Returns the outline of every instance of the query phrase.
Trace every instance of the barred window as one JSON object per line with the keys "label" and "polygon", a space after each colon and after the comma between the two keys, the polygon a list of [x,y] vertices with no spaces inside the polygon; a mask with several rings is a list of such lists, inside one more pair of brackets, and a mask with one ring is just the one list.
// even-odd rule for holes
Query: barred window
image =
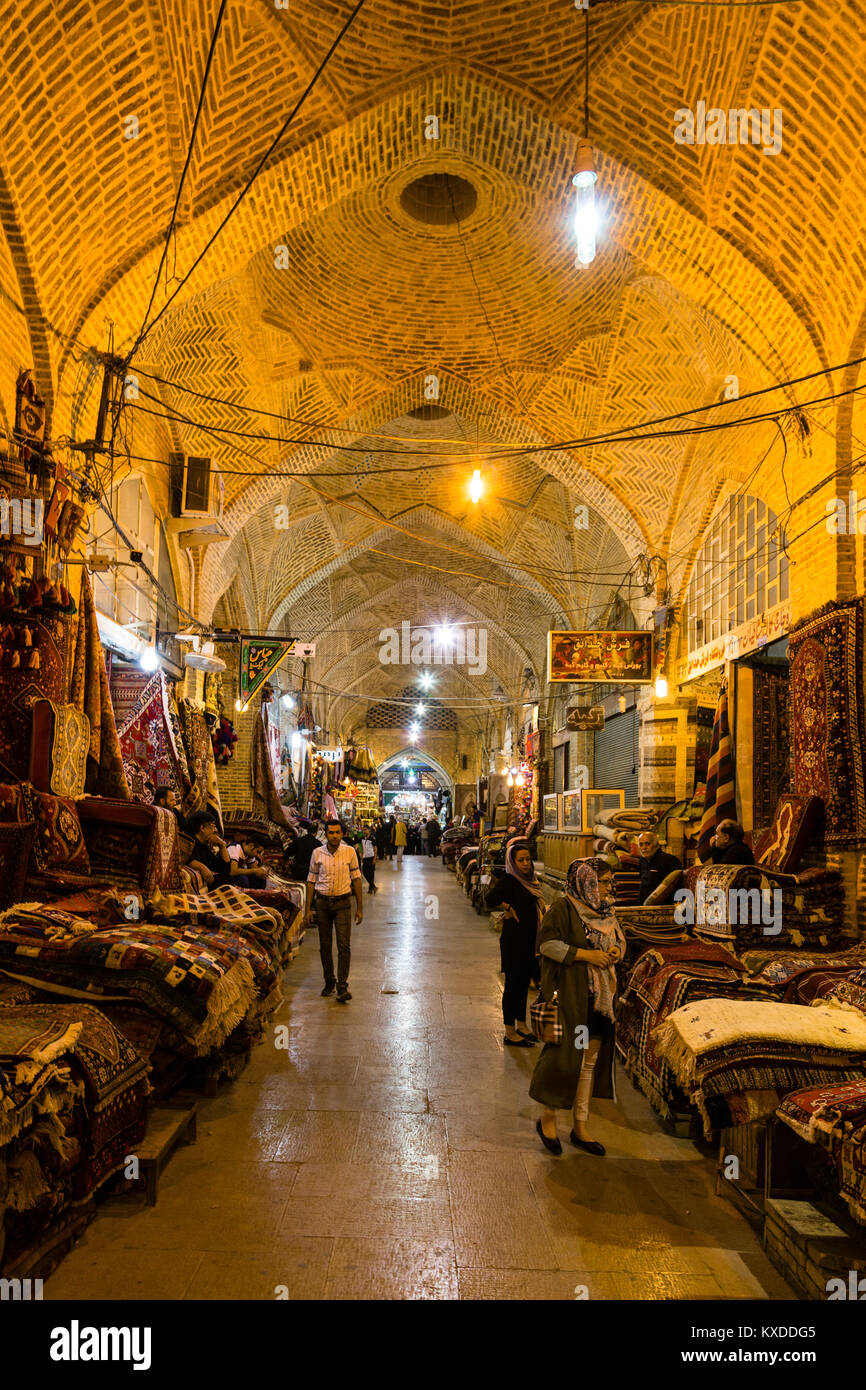
{"label": "barred window", "polygon": [[788,599],[789,575],[785,532],[774,512],[759,498],[746,495],[732,497],[712,524],[696,562],[688,590],[687,636],[689,650],[694,650]]}

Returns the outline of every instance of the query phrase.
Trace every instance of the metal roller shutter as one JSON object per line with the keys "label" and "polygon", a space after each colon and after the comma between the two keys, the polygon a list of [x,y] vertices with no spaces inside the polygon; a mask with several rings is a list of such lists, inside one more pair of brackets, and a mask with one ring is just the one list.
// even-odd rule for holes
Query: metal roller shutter
{"label": "metal roller shutter", "polygon": [[638,786],[637,733],[638,717],[636,708],[623,713],[607,718],[604,729],[595,734],[594,757],[594,786],[602,788],[623,788],[625,792],[625,805],[637,804]]}

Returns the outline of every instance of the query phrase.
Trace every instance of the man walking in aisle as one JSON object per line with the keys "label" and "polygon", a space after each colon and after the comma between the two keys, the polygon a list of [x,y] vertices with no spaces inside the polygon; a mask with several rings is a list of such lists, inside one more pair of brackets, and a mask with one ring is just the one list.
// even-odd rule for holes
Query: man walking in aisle
{"label": "man walking in aisle", "polygon": [[368,884],[368,893],[374,895],[377,891],[375,880],[376,848],[372,835],[372,827],[364,835],[362,847],[362,872]]}
{"label": "man walking in aisle", "polygon": [[407,832],[406,823],[402,820],[398,820],[395,827],[394,834],[394,842],[397,861],[396,868],[401,870],[403,853],[407,843]]}
{"label": "man walking in aisle", "polygon": [[[351,998],[348,987],[351,929],[351,897],[355,897],[355,925],[363,921],[363,908],[361,872],[355,850],[342,842],[342,825],[337,819],[326,822],[327,843],[314,851],[310,864],[306,892],[306,924],[311,925],[314,911],[319,934],[320,954],[324,977],[322,996],[327,997],[337,990],[337,1002],[347,1003]],[[334,973],[333,950],[333,935],[336,927],[338,957],[336,977]]]}

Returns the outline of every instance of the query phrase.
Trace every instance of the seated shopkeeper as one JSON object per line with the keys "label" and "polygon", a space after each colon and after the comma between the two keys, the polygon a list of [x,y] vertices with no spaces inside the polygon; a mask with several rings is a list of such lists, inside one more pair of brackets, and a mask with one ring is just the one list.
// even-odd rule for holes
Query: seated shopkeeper
{"label": "seated shopkeeper", "polygon": [[153,800],[153,806],[160,808],[170,810],[177,820],[179,833],[187,830],[185,819],[178,806],[175,792],[171,787],[160,786],[155,789]]}
{"label": "seated shopkeeper", "polygon": [[745,842],[745,832],[742,826],[731,818],[720,822],[710,842],[711,852],[705,863],[714,864],[755,865],[754,854]]}
{"label": "seated shopkeeper", "polygon": [[673,855],[662,849],[658,838],[654,833],[647,831],[641,833],[637,838],[637,846],[640,859],[639,867],[640,881],[640,901],[643,905],[650,896],[670,874],[683,868],[682,862]]}
{"label": "seated shopkeeper", "polygon": [[200,871],[207,887],[220,887],[229,883],[239,888],[263,886],[268,872],[263,868],[244,868],[233,859],[224,840],[219,835],[216,820],[211,812],[203,811],[194,814],[187,820],[187,833],[193,837],[195,842],[188,866]]}

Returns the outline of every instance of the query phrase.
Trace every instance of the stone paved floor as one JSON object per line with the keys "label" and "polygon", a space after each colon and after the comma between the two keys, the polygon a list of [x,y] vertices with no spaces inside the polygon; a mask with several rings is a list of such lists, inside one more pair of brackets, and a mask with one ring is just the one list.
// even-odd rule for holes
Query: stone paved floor
{"label": "stone paved floor", "polygon": [[294,1299],[573,1299],[580,1285],[595,1299],[690,1299],[793,1298],[748,1225],[729,1203],[713,1196],[713,1166],[689,1141],[666,1134],[647,1103],[620,1073],[617,1102],[596,1101],[594,1131],[609,1151],[604,1160],[566,1148],[561,1159],[547,1156],[533,1131],[537,1109],[526,1093],[535,1051],[502,1048],[498,940],[438,861],[409,857],[400,873],[387,864],[378,866],[379,894],[365,897],[366,921],[354,931],[350,1005],[320,998],[321,974],[315,934],[310,934],[286,976],[286,999],[274,1022],[288,1027],[288,1050],[262,1045],[241,1077],[199,1108],[199,1141],[175,1154],[162,1177],[158,1205],[151,1209],[112,1200],[45,1286],[48,1299],[273,1299],[279,1285]]}

